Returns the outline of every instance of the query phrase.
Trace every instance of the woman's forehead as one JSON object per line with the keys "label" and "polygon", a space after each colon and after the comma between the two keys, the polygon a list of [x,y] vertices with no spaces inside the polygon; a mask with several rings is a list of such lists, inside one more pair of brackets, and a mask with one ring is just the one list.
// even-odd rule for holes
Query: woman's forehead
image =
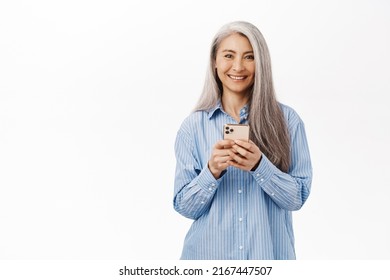
{"label": "woman's forehead", "polygon": [[250,43],[247,37],[241,34],[238,33],[234,33],[227,36],[223,39],[221,41],[217,49],[219,51],[229,51],[227,50],[235,51],[239,50],[241,53],[241,51],[246,52],[253,51],[252,45]]}

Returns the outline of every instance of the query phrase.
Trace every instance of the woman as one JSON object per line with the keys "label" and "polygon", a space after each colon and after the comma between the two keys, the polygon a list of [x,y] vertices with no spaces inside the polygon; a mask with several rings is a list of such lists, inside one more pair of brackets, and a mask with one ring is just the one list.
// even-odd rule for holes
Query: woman
{"label": "woman", "polygon": [[[303,122],[294,110],[278,102],[275,97],[272,78],[270,57],[266,43],[260,31],[248,22],[233,22],[222,27],[213,40],[210,56],[210,61],[203,91],[195,110],[183,122],[177,134],[175,149],[177,163],[175,176],[174,205],[175,210],[184,216],[194,220],[185,240],[181,259],[296,259],[295,253],[291,211],[300,209],[309,196],[312,177],[311,162]],[[250,124],[250,140],[222,140],[223,124]]]}

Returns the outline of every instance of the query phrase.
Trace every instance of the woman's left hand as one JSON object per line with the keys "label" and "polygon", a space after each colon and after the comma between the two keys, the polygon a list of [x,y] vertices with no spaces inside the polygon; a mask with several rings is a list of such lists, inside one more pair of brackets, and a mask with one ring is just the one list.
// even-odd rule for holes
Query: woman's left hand
{"label": "woman's left hand", "polygon": [[243,170],[248,171],[254,170],[258,165],[261,159],[262,154],[259,148],[255,145],[253,141],[249,140],[249,142],[244,141],[240,140],[234,140],[235,143],[229,151],[229,154],[233,160],[228,162],[230,165]]}

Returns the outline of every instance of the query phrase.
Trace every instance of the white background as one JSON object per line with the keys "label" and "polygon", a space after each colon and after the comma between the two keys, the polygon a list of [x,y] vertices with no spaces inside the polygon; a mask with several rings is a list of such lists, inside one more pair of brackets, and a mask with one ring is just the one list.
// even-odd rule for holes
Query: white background
{"label": "white background", "polygon": [[183,119],[190,113],[202,89],[212,36],[223,24],[235,20],[247,20],[258,26],[268,42],[273,63],[274,79],[279,100],[295,109],[305,122],[314,168],[314,176],[311,195],[302,209],[294,213],[297,259],[390,259],[390,163],[390,110],[390,2],[385,0],[349,1],[229,1],[84,1],[5,1],[0,3],[0,259],[154,259],[170,260],[179,259],[184,238],[191,221],[177,214],[172,207],[175,160],[173,148],[176,133]]}

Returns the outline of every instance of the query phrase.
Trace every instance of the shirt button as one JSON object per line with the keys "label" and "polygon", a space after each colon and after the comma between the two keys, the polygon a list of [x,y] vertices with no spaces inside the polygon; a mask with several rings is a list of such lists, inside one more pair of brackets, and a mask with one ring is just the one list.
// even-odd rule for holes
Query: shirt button
{"label": "shirt button", "polygon": [[274,193],[272,191],[271,196],[274,196]]}
{"label": "shirt button", "polygon": [[212,191],[212,188],[211,187],[207,190]]}
{"label": "shirt button", "polygon": [[239,249],[242,250],[243,248],[243,246],[239,246]]}
{"label": "shirt button", "polygon": [[258,177],[261,175],[258,173],[255,175]]}
{"label": "shirt button", "polygon": [[243,220],[243,218],[239,218],[239,221],[242,222]]}
{"label": "shirt button", "polygon": [[241,188],[240,190],[239,188],[238,193],[241,194],[242,192]]}
{"label": "shirt button", "polygon": [[265,180],[262,178],[259,180],[262,182]]}
{"label": "shirt button", "polygon": [[201,200],[201,204],[204,204],[206,202],[202,201]]}
{"label": "shirt button", "polygon": [[215,183],[212,183],[211,186],[214,187],[216,186]]}

